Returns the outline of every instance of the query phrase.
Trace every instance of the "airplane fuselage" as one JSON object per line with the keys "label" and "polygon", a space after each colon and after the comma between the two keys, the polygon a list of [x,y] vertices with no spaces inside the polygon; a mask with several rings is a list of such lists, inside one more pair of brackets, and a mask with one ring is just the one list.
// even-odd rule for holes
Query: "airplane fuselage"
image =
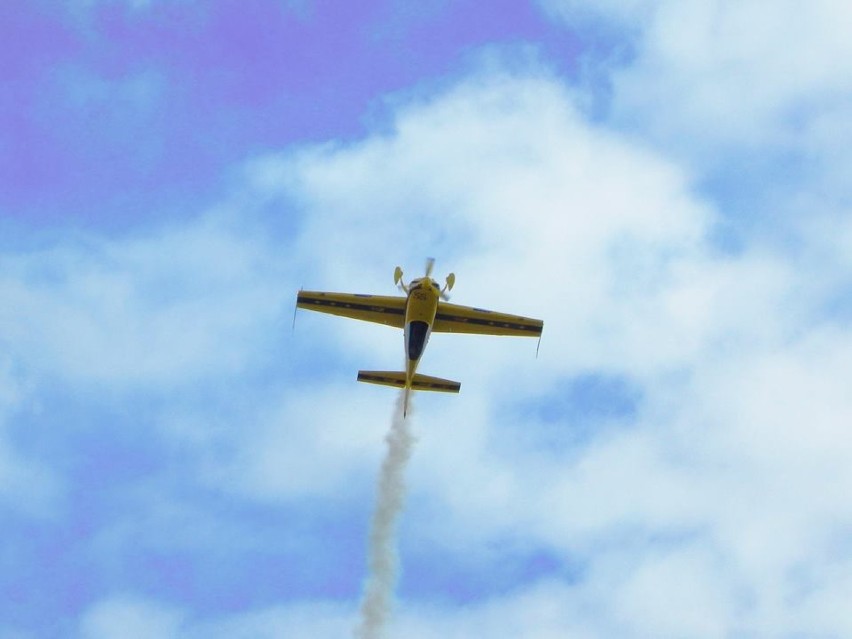
{"label": "airplane fuselage", "polygon": [[420,360],[422,356],[431,333],[437,310],[440,296],[440,290],[435,282],[428,278],[413,281],[409,287],[405,311],[404,338],[406,361],[406,387],[410,387]]}

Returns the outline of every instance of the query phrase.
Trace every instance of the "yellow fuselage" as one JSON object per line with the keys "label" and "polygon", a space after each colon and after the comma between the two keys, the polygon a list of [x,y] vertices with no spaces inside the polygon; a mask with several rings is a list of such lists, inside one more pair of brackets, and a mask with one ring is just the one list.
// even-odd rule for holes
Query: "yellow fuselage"
{"label": "yellow fuselage", "polygon": [[436,314],[441,291],[434,282],[427,278],[415,281],[410,284],[405,313],[405,322],[406,386],[410,387],[417,367],[429,338]]}

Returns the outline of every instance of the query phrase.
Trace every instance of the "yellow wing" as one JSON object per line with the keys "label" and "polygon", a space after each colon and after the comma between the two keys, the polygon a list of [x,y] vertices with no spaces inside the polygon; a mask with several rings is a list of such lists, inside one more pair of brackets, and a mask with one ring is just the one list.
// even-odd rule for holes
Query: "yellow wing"
{"label": "yellow wing", "polygon": [[297,299],[297,307],[365,321],[379,323],[399,328],[404,327],[404,319],[406,298],[402,297],[307,291],[299,291]]}
{"label": "yellow wing", "polygon": [[446,332],[497,335],[526,336],[539,337],[543,329],[543,321],[534,319],[489,311],[481,309],[440,302],[437,311],[435,321],[433,325],[433,332]]}

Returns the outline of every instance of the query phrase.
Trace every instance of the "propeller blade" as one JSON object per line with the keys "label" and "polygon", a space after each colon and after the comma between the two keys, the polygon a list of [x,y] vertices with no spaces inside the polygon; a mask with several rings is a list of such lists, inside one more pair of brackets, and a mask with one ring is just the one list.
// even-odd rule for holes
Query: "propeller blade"
{"label": "propeller blade", "polygon": [[425,271],[425,275],[426,277],[430,277],[434,266],[435,260],[434,258],[427,258]]}

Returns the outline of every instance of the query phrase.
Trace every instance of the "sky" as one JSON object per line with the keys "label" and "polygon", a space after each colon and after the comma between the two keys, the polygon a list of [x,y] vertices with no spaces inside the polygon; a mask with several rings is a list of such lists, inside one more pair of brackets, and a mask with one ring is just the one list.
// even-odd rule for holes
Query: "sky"
{"label": "sky", "polygon": [[411,425],[415,438],[397,541],[401,571],[388,636],[422,639],[482,636],[501,638],[838,638],[852,636],[852,385],[852,10],[833,0],[537,0],[315,1],[309,0],[6,0],[0,14],[0,639],[318,638],[351,636],[367,571],[367,538],[395,392],[354,381],[358,369],[392,370],[403,363],[401,330],[306,312],[292,318],[298,289],[392,295],[395,265],[411,280],[433,256],[437,278],[456,272],[452,302],[544,319],[540,353],[531,339],[435,334],[422,361],[421,373],[462,381],[460,395],[417,393]]}

